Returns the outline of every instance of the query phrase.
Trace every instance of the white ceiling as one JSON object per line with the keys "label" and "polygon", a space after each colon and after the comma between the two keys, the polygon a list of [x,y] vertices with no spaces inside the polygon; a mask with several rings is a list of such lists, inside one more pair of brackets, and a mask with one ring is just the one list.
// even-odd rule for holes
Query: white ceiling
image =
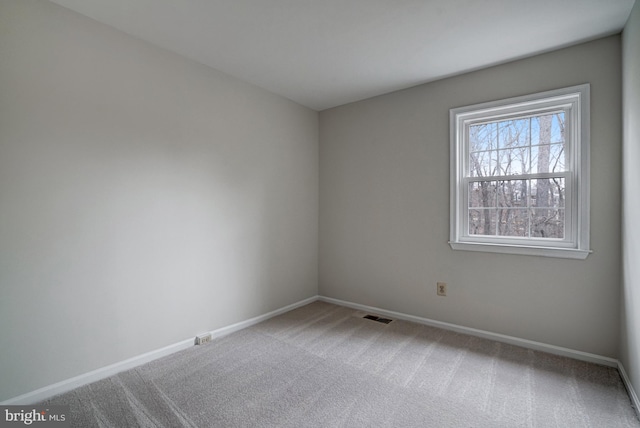
{"label": "white ceiling", "polygon": [[514,59],[528,56],[619,32],[623,28],[635,0],[50,0],[135,36],[278,94],[316,110],[320,110]]}

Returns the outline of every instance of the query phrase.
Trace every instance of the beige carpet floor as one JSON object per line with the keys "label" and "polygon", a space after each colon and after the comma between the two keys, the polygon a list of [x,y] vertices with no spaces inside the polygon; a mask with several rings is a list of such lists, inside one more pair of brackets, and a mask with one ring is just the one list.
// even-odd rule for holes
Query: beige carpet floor
{"label": "beige carpet floor", "polygon": [[73,425],[79,427],[447,427],[640,427],[617,370],[610,368],[399,320],[386,324],[361,318],[364,313],[323,302],[316,302],[201,346],[196,346],[54,398],[47,404],[70,404]]}

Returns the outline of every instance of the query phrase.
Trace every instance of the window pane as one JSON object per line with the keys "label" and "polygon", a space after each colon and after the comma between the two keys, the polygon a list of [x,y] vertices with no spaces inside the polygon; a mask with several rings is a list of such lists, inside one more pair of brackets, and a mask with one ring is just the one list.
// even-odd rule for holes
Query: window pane
{"label": "window pane", "polygon": [[531,179],[530,202],[530,207],[549,208],[564,208],[566,195],[565,182],[564,178],[558,177],[547,179]]}
{"label": "window pane", "polygon": [[497,234],[501,236],[528,237],[529,235],[529,218],[527,209],[510,209],[505,208],[501,209],[498,209],[497,213],[498,219],[498,229]]}
{"label": "window pane", "polygon": [[496,213],[496,209],[493,208],[489,209],[469,209],[469,235],[495,235]]}
{"label": "window pane", "polygon": [[550,180],[552,204],[553,207],[561,208],[565,208],[566,191],[564,178],[552,178]]}
{"label": "window pane", "polygon": [[560,112],[552,115],[551,126],[551,143],[560,143],[565,144],[565,116],[564,112]]}
{"label": "window pane", "polygon": [[513,149],[501,150],[498,153],[498,157],[499,175],[520,175],[529,173],[529,161],[530,151],[529,147],[518,147]]}
{"label": "window pane", "polygon": [[535,208],[531,210],[531,236],[543,238],[557,238],[559,239],[564,238],[565,209],[539,208]]}
{"label": "window pane", "polygon": [[497,193],[497,207],[507,207],[511,208],[520,207],[526,208],[528,206],[527,202],[528,188],[528,180],[507,180],[498,182]]}
{"label": "window pane", "polygon": [[532,164],[531,173],[543,173],[566,170],[565,159],[565,142],[564,119],[564,112],[553,114],[543,115],[532,118],[532,148],[531,157]]}
{"label": "window pane", "polygon": [[545,140],[548,145],[550,143],[551,129],[551,115],[542,115],[542,116],[531,117],[531,144],[534,145],[544,144]]}
{"label": "window pane", "polygon": [[469,207],[483,207],[485,208],[496,207],[496,191],[497,183],[494,181],[484,181],[482,182],[474,182],[469,184],[469,193],[468,197],[469,203]]}
{"label": "window pane", "polygon": [[509,148],[523,146],[527,146],[529,143],[529,125],[530,121],[527,117],[526,119],[521,119],[502,121],[497,123],[499,132],[498,139],[498,144],[499,148]]}
{"label": "window pane", "polygon": [[469,150],[472,151],[488,150],[497,148],[497,141],[496,124],[483,124],[481,125],[474,125],[469,127]]}
{"label": "window pane", "polygon": [[550,156],[550,145],[540,145],[542,146],[532,147],[532,173],[545,173],[550,172],[550,167],[551,163]]}
{"label": "window pane", "polygon": [[550,172],[562,172],[566,171],[565,162],[565,155],[564,144],[551,144],[550,147]]}
{"label": "window pane", "polygon": [[469,162],[469,177],[488,177],[493,175],[496,168],[496,158],[497,156],[495,151],[484,151],[480,152],[471,152]]}

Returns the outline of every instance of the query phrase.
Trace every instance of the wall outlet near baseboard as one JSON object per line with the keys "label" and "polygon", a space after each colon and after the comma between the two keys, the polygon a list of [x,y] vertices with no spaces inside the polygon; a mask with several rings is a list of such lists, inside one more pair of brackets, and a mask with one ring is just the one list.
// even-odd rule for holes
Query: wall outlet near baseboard
{"label": "wall outlet near baseboard", "polygon": [[447,294],[447,284],[443,282],[437,282],[437,295],[440,296],[446,296]]}
{"label": "wall outlet near baseboard", "polygon": [[209,342],[212,340],[212,336],[211,333],[204,333],[196,336],[195,341],[195,345],[201,345]]}

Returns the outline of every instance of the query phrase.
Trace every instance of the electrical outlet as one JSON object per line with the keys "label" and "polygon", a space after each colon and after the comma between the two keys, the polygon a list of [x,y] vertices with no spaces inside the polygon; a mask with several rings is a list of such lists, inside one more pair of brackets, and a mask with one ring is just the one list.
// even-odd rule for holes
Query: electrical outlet
{"label": "electrical outlet", "polygon": [[197,335],[195,339],[195,345],[201,345],[210,342],[212,339],[212,337],[210,333],[202,333],[204,334]]}
{"label": "electrical outlet", "polygon": [[447,294],[447,284],[443,282],[438,282],[437,285],[437,295],[440,296],[446,296]]}

